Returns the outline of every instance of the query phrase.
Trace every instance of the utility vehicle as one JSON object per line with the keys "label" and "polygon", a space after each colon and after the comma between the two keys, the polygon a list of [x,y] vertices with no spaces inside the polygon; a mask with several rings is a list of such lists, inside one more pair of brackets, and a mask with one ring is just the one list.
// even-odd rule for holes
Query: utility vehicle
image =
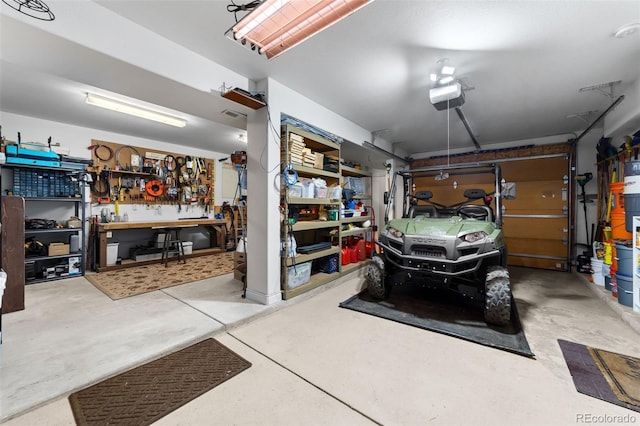
{"label": "utility vehicle", "polygon": [[[381,252],[372,258],[365,275],[369,294],[378,299],[384,299],[388,297],[394,285],[416,283],[429,287],[448,289],[480,302],[484,309],[484,317],[487,323],[504,325],[510,322],[511,312],[511,291],[509,275],[506,267],[507,249],[502,230],[502,179],[500,165],[494,164],[483,166],[449,166],[445,174],[442,169],[415,169],[395,172],[385,213],[385,225],[376,242]],[[463,200],[448,205],[432,201],[433,192],[428,190],[415,191],[416,181],[422,187],[434,181],[448,180],[445,186],[444,182],[436,182],[433,188],[443,192],[463,193]],[[389,220],[389,212],[396,190],[396,179],[402,177],[404,190],[403,218]],[[457,180],[468,182],[475,181],[470,175],[486,175],[477,181],[490,182],[492,191],[458,188]]]}

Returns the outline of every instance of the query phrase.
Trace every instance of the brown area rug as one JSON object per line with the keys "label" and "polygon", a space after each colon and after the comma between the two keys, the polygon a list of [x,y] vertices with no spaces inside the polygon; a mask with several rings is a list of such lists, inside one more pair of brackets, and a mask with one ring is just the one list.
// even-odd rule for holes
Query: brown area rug
{"label": "brown area rug", "polygon": [[578,392],[636,411],[640,412],[640,358],[633,357],[558,339],[562,352]]}
{"label": "brown area rug", "polygon": [[69,399],[76,423],[80,425],[130,425],[134,426],[149,425],[183,405],[250,367],[251,363],[241,357],[214,339],[208,339],[184,349],[126,372],[70,395]]}
{"label": "brown area rug", "polygon": [[113,271],[101,272],[94,274],[89,274],[85,276],[92,284],[112,299],[116,300],[178,285],[196,281],[233,272],[234,268],[233,251],[218,254],[187,258],[185,263],[170,260],[167,267],[160,263],[133,267]]}

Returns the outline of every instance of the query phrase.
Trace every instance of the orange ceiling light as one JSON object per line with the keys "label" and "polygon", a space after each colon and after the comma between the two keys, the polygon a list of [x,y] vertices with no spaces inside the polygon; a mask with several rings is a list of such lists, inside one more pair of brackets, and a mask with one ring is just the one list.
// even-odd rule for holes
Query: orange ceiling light
{"label": "orange ceiling light", "polygon": [[268,59],[272,59],[317,33],[346,17],[374,0],[265,0],[250,13],[232,27],[229,31],[234,39],[266,56]]}

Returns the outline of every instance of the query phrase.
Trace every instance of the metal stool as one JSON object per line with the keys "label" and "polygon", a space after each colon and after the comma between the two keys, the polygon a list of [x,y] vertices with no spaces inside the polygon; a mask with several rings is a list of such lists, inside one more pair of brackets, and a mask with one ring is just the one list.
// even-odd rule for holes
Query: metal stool
{"label": "metal stool", "polygon": [[[162,252],[161,263],[164,263],[165,267],[168,265],[169,257],[169,253],[173,251],[177,252],[177,257],[178,264],[182,258],[182,262],[186,264],[186,259],[184,254],[184,250],[182,242],[180,238],[180,227],[169,227],[167,228],[161,228],[165,235]],[[172,244],[176,244],[176,248],[172,249]]]}

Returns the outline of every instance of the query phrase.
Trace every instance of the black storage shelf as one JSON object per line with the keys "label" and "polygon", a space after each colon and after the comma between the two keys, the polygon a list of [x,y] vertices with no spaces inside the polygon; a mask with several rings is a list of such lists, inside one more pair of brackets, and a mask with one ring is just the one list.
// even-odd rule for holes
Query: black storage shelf
{"label": "black storage shelf", "polygon": [[47,201],[52,202],[50,201],[59,202],[78,202],[82,201],[82,197],[27,197],[23,196],[26,202],[27,201]]}
{"label": "black storage shelf", "polygon": [[50,171],[59,171],[66,172],[70,174],[77,174],[86,173],[86,170],[78,168],[58,167],[50,167],[39,165],[26,165],[18,164],[4,163],[0,165],[0,167],[4,168],[23,169],[32,169]]}
{"label": "black storage shelf", "polygon": [[72,275],[57,276],[50,278],[38,278],[34,279],[26,280],[25,285],[37,284],[39,283],[55,281],[65,279],[76,277],[80,277],[83,275],[81,274],[74,274]]}
{"label": "black storage shelf", "polygon": [[[46,242],[57,239],[63,239],[76,233],[79,237],[80,250],[66,254],[52,255],[24,256],[25,273],[28,265],[34,264],[39,277],[25,280],[25,284],[29,284],[52,281],[77,276],[85,275],[86,253],[86,246],[85,223],[86,218],[84,194],[87,183],[81,177],[87,174],[86,168],[52,167],[38,165],[0,164],[0,169],[8,173],[7,183],[2,186],[2,195],[6,191],[11,192],[16,197],[21,197],[26,205],[31,203],[44,205],[45,210],[50,202],[53,206],[65,205],[63,210],[67,210],[79,219],[81,226],[77,228],[50,228],[24,229],[24,236],[36,237]],[[60,275],[50,278],[46,278],[41,275],[42,268],[53,266],[73,258],[78,258],[78,273]],[[45,196],[31,196],[23,194],[38,195],[41,188],[29,184],[29,179],[33,179],[33,174],[30,174],[28,179],[20,179],[18,190],[16,190],[16,177],[25,170],[36,172],[44,176],[49,175],[51,179],[50,185],[43,184],[42,189]],[[53,194],[66,194],[58,196],[50,196]],[[59,223],[60,218],[53,218]]]}
{"label": "black storage shelf", "polygon": [[31,256],[25,257],[25,262],[39,261],[48,260],[59,259],[63,259],[73,257],[81,257],[83,252],[79,251],[78,252],[74,252],[67,254],[56,255],[46,256]]}
{"label": "black storage shelf", "polygon": [[25,234],[39,234],[60,233],[67,233],[82,232],[82,228],[54,228],[50,229],[25,229]]}

